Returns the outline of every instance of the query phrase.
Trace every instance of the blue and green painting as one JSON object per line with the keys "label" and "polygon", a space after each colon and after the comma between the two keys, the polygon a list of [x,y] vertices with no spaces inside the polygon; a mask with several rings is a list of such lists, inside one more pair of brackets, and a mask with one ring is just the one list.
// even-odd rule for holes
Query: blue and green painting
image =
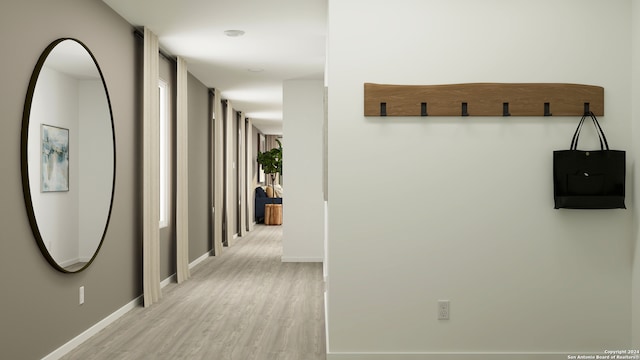
{"label": "blue and green painting", "polygon": [[69,191],[69,130],[63,128],[42,124],[41,139],[41,192],[50,192]]}

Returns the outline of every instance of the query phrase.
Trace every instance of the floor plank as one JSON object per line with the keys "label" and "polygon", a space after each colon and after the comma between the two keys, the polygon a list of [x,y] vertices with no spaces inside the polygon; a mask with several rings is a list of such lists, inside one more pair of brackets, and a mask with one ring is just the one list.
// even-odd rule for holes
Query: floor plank
{"label": "floor plank", "polygon": [[89,359],[97,360],[180,359],[259,360],[326,360],[322,265],[318,263],[282,263],[282,226],[257,225],[253,231],[242,237],[220,257],[209,257],[192,270],[192,277],[181,285],[171,284],[163,288],[163,299],[149,308],[135,308],[61,359],[66,360]]}

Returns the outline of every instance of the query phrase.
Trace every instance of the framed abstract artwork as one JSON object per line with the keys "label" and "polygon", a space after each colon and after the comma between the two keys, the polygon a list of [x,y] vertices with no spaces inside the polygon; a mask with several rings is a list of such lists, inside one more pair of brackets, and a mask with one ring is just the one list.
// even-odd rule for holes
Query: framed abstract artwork
{"label": "framed abstract artwork", "polygon": [[69,129],[49,125],[41,124],[41,192],[58,192],[69,191]]}

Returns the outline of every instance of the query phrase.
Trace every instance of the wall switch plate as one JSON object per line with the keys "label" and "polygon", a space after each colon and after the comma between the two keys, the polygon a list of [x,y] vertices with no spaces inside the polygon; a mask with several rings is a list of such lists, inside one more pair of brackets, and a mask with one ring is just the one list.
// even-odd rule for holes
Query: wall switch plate
{"label": "wall switch plate", "polygon": [[438,300],[438,320],[449,320],[450,316],[450,304],[449,300]]}
{"label": "wall switch plate", "polygon": [[81,306],[84,302],[84,286],[81,286],[79,289],[79,303]]}

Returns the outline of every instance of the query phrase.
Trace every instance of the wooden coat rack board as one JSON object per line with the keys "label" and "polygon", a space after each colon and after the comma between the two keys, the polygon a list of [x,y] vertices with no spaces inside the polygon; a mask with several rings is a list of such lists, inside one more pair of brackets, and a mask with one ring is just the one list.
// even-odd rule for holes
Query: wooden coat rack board
{"label": "wooden coat rack board", "polygon": [[604,87],[588,85],[553,83],[479,83],[440,85],[392,85],[364,83],[364,116],[581,116],[586,112],[590,111],[599,116],[604,115]]}

